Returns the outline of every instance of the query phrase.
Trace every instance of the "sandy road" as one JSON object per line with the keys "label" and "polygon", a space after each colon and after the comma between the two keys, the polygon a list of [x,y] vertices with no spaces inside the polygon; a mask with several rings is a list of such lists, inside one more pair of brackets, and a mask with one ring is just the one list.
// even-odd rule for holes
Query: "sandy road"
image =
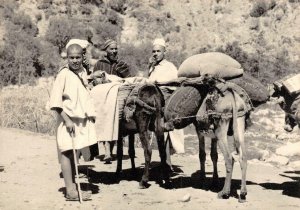
{"label": "sandy road", "polygon": [[[158,173],[152,170],[150,180],[150,187],[144,190],[138,189],[138,178],[132,178],[129,172],[130,162],[126,156],[123,162],[124,173],[121,181],[117,184],[113,178],[116,162],[110,165],[106,165],[98,159],[88,163],[94,167],[87,172],[93,182],[89,185],[87,179],[83,178],[83,186],[93,192],[92,201],[85,202],[81,205],[77,202],[66,202],[63,193],[63,180],[59,176],[60,169],[57,159],[56,144],[54,138],[21,130],[0,128],[0,166],[4,166],[4,171],[0,172],[0,209],[101,209],[105,210],[126,209],[162,209],[166,210],[181,209],[282,209],[300,209],[300,170],[288,167],[277,167],[261,162],[249,161],[247,179],[248,194],[246,203],[240,204],[235,197],[231,197],[227,200],[217,200],[217,194],[209,189],[212,167],[208,156],[207,167],[207,180],[203,183],[198,179],[197,172],[200,166],[196,155],[174,155],[172,160],[177,172],[172,177],[173,187],[167,190],[156,183]],[[237,163],[234,171],[233,189],[239,188],[240,169]],[[136,167],[142,167],[143,159],[142,149],[137,149]],[[221,185],[224,177],[224,163],[220,157],[219,166],[219,174]],[[154,166],[159,160],[157,151],[154,151],[152,158]],[[186,202],[179,201],[188,193],[191,197],[190,201]],[[138,172],[142,174],[142,168],[138,168]]]}

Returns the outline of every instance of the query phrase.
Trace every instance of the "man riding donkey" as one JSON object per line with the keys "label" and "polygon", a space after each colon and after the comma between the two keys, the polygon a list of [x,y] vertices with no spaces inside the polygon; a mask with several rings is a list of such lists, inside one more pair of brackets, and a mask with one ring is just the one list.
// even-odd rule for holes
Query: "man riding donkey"
{"label": "man riding donkey", "polygon": [[[149,71],[148,78],[149,82],[155,82],[162,83],[166,82],[171,81],[178,78],[176,66],[172,63],[166,60],[165,56],[166,52],[166,44],[165,40],[161,38],[158,38],[153,41],[152,55],[149,60]],[[184,153],[184,134],[183,129],[175,129],[165,133],[166,145],[166,150],[168,155],[173,153],[173,152],[180,153]],[[165,100],[173,93],[176,87],[164,86],[160,87],[164,94]],[[172,171],[172,166],[170,156],[167,156],[167,163],[170,167]]]}

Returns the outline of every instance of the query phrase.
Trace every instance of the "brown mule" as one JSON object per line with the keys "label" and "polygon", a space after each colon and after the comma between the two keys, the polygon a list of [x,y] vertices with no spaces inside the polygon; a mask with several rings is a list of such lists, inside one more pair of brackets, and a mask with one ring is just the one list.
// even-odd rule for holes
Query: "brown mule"
{"label": "brown mule", "polygon": [[138,186],[143,189],[148,187],[149,173],[152,151],[150,143],[149,131],[154,131],[160,149],[159,152],[161,160],[162,170],[163,175],[166,176],[167,175],[166,168],[166,154],[164,151],[164,138],[163,129],[161,125],[162,115],[162,109],[164,101],[159,89],[155,85],[147,84],[142,85],[138,85],[132,90],[131,95],[128,96],[126,100],[126,106],[124,110],[125,113],[120,122],[119,139],[117,145],[117,167],[116,174],[119,175],[122,170],[123,144],[123,137],[129,134],[129,154],[131,161],[133,172],[135,169],[135,164],[134,160],[135,156],[134,145],[134,134],[138,132],[140,139],[144,151],[145,161],[145,166],[143,175],[141,180]]}

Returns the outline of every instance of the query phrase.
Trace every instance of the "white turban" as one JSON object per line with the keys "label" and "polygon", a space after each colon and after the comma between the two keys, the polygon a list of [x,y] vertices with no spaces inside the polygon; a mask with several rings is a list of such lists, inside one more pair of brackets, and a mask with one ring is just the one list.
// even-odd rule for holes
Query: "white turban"
{"label": "white turban", "polygon": [[70,45],[77,44],[83,48],[84,49],[85,49],[89,46],[89,42],[87,40],[77,39],[72,39],[67,43],[66,47],[66,51]]}
{"label": "white turban", "polygon": [[161,46],[166,47],[166,43],[164,39],[160,38],[156,38],[153,42],[153,46],[157,45]]}

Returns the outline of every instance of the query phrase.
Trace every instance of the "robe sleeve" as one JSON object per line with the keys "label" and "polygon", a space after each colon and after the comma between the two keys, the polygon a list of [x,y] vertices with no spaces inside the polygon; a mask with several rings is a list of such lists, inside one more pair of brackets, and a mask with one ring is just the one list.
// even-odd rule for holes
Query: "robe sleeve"
{"label": "robe sleeve", "polygon": [[58,108],[63,109],[63,95],[66,79],[66,70],[61,70],[58,74],[53,85],[52,91],[50,96],[49,107],[49,108],[53,110],[53,109]]}

